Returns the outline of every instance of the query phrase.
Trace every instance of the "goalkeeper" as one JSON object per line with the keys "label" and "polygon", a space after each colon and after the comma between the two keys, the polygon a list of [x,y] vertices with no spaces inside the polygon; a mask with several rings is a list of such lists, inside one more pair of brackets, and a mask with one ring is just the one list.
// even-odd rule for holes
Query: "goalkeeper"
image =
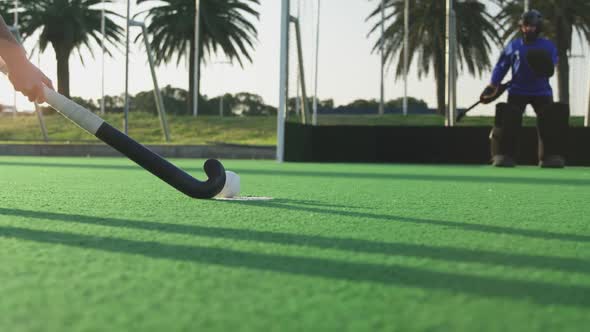
{"label": "goalkeeper", "polygon": [[554,69],[558,60],[556,46],[550,41],[539,36],[543,30],[543,16],[536,10],[532,10],[523,14],[520,21],[520,30],[522,37],[511,42],[503,51],[493,71],[491,82],[485,89],[480,98],[483,103],[487,103],[495,99],[498,93],[498,88],[504,77],[511,68],[512,76],[507,103],[500,103],[496,105],[496,113],[494,127],[490,136],[491,141],[492,165],[499,167],[514,167],[516,158],[519,132],[522,125],[523,114],[527,105],[532,105],[537,116],[537,126],[539,149],[539,166],[544,167],[560,168],[565,166],[564,151],[569,118],[569,105],[553,102],[553,92],[548,80],[554,73]]}

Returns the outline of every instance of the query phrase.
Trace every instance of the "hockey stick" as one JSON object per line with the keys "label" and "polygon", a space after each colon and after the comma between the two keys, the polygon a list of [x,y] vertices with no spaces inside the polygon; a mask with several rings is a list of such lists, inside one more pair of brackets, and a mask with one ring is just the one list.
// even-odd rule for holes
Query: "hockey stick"
{"label": "hockey stick", "polygon": [[[494,101],[502,95],[508,88],[511,84],[511,81],[508,82],[500,85],[497,92],[496,96],[485,103],[490,103]],[[467,113],[483,102],[481,99],[475,103],[467,109],[458,113],[456,117],[456,122],[460,122]]]}
{"label": "hockey stick", "polygon": [[[208,178],[205,182],[199,181],[163,158],[110,125],[105,121],[95,114],[51,89],[44,87],[43,92],[49,105],[69,120],[115,149],[151,173],[186,195],[195,198],[211,198],[217,195],[224,188],[226,178],[224,166],[217,160],[211,158],[204,163],[204,170]],[[0,58],[0,71],[7,75],[8,71],[5,63]]]}

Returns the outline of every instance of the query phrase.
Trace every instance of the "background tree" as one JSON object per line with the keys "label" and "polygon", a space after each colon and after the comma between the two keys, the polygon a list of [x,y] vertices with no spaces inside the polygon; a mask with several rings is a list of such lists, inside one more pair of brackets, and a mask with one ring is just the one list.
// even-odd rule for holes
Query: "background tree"
{"label": "background tree", "polygon": [[[544,20],[544,35],[555,43],[558,50],[559,60],[557,68],[558,92],[559,101],[565,102],[569,102],[569,76],[570,68],[568,55],[570,54],[572,47],[572,42],[574,31],[587,42],[590,41],[590,1],[586,0],[536,0],[533,4],[533,8],[538,10],[543,14]],[[501,7],[501,11],[497,16],[497,20],[503,32],[501,37],[506,41],[510,40],[519,36],[519,30],[518,26],[519,20],[524,10],[523,0],[494,0]]]}
{"label": "background tree", "polygon": [[[20,31],[24,39],[31,38],[35,32],[40,31],[38,46],[42,53],[50,43],[56,53],[57,69],[57,84],[58,92],[68,97],[70,96],[70,84],[69,61],[71,55],[74,50],[78,51],[82,64],[84,62],[81,52],[81,48],[86,48],[94,58],[93,44],[100,45],[101,39],[101,9],[96,5],[100,5],[101,0],[21,0],[20,3],[23,10],[20,14],[19,23],[21,27]],[[105,34],[107,43],[115,47],[120,44],[123,34],[123,29],[113,21],[110,17],[117,14],[107,10]],[[111,55],[110,49],[106,48],[107,55]],[[105,0],[107,4],[113,0]]]}
{"label": "background tree", "polygon": [[6,24],[10,26],[14,26],[14,17],[13,12],[14,6],[12,2],[4,0],[5,1],[0,1],[0,14],[3,18]]}
{"label": "background tree", "polygon": [[[445,1],[419,0],[409,1],[410,5],[409,40],[409,65],[416,59],[419,78],[429,74],[432,68],[436,83],[437,105],[437,112],[443,115],[445,111],[445,40],[446,14]],[[457,40],[459,71],[467,70],[471,75],[479,75],[491,69],[490,55],[496,43],[501,43],[492,17],[487,13],[485,5],[478,1],[456,1],[455,6],[457,21]],[[385,18],[385,55],[388,65],[392,65],[397,62],[396,79],[403,75],[404,0],[385,0],[385,6],[387,14]],[[374,46],[373,51],[378,53],[381,42],[381,0],[376,8],[366,19],[376,21],[370,30],[369,35],[377,34],[379,37]]]}
{"label": "background tree", "polygon": [[[245,61],[252,62],[251,52],[257,39],[258,33],[253,21],[258,20],[259,14],[253,5],[259,5],[259,0],[201,0],[201,15],[200,20],[201,42],[199,54],[211,55],[221,53],[233,63],[236,62],[243,67]],[[151,46],[154,51],[156,64],[169,63],[175,58],[177,64],[188,56],[189,64],[188,80],[189,84],[189,93],[187,102],[187,111],[191,113],[193,106],[193,98],[194,84],[193,80],[194,66],[194,26],[195,0],[139,0],[138,3],[155,2],[161,4],[146,11],[147,17],[149,18],[148,31],[152,37]],[[198,64],[202,62],[201,56]]]}
{"label": "background tree", "polygon": [[262,97],[258,95],[246,92],[242,92],[237,94],[233,97],[235,98],[234,111],[235,113],[244,115],[249,116],[270,115],[268,113],[269,110]]}

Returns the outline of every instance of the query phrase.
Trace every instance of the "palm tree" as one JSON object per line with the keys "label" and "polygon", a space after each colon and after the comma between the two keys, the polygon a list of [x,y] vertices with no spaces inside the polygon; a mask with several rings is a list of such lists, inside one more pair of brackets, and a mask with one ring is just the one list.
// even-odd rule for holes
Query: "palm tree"
{"label": "palm tree", "polygon": [[[586,0],[536,0],[534,3],[534,8],[540,11],[543,15],[545,19],[544,26],[544,35],[555,42],[558,52],[559,60],[557,68],[558,89],[559,93],[559,101],[565,102],[569,102],[569,74],[570,68],[568,55],[571,50],[573,33],[575,32],[587,41],[590,41],[590,1]],[[499,24],[504,27],[508,27],[503,34],[503,40],[509,40],[518,36],[518,21],[524,10],[523,4],[523,0],[496,0],[497,3],[502,6],[502,10],[497,16]]]}
{"label": "palm tree", "polygon": [[[445,1],[419,0],[414,0],[410,2],[409,14],[411,18],[409,24],[409,66],[417,56],[419,78],[429,74],[432,67],[437,88],[437,112],[443,115],[445,111],[445,37],[446,15]],[[457,19],[457,52],[459,64],[458,70],[463,72],[465,65],[470,74],[481,76],[483,72],[491,69],[490,55],[495,43],[500,42],[495,25],[491,22],[493,18],[486,12],[486,6],[478,1],[458,1],[454,5]],[[388,13],[385,17],[384,51],[386,62],[390,65],[397,61],[396,78],[403,76],[404,0],[385,0],[385,8]],[[381,0],[375,10],[371,12],[367,20],[376,19],[377,21],[370,30],[369,34],[379,33],[379,37],[374,46],[373,51],[379,51],[381,42],[380,28],[381,24]]]}
{"label": "palm tree", "polygon": [[[259,5],[259,0],[201,0],[201,21],[200,55],[205,51],[208,56],[222,52],[232,62],[236,62],[243,67],[245,61],[252,62],[251,52],[258,35],[257,29],[250,19],[259,19],[259,13],[252,5]],[[165,4],[147,10],[147,15],[150,20],[147,31],[152,35],[151,47],[155,54],[156,64],[169,63],[175,56],[177,64],[188,56],[189,63],[189,97],[187,107],[189,114],[193,104],[194,81],[192,77],[194,72],[194,26],[195,0],[156,0]],[[155,0],[138,0],[139,3]],[[202,57],[198,57],[199,66],[202,61]]]}
{"label": "palm tree", "polygon": [[14,25],[14,20],[12,12],[14,8],[14,6],[12,2],[8,1],[1,1],[0,4],[0,14],[3,18],[6,24],[10,26]]}
{"label": "palm tree", "polygon": [[[40,29],[38,44],[39,52],[44,52],[50,43],[56,53],[58,82],[58,91],[65,96],[70,96],[69,58],[73,51],[77,50],[80,55],[80,59],[84,62],[80,52],[83,47],[87,48],[93,57],[92,41],[99,45],[101,41],[101,10],[98,6],[102,0],[21,0],[23,11],[20,16],[21,33],[24,39],[29,38]],[[105,27],[107,42],[116,47],[122,39],[123,29],[108,17],[117,14],[107,10],[107,15]],[[107,4],[113,0],[105,0]],[[111,55],[108,49],[107,54]]]}

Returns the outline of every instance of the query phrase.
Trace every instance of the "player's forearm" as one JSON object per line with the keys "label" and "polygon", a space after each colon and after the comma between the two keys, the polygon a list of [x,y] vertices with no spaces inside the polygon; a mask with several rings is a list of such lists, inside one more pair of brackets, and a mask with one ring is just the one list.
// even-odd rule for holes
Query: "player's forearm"
{"label": "player's forearm", "polygon": [[492,75],[492,77],[490,81],[490,84],[495,86],[499,86],[506,75],[510,69],[509,64],[503,63],[498,63],[494,69]]}
{"label": "player's forearm", "polygon": [[0,56],[5,62],[8,66],[8,68],[15,67],[20,63],[27,59],[25,51],[23,47],[19,44],[10,31],[3,18],[0,15]]}

